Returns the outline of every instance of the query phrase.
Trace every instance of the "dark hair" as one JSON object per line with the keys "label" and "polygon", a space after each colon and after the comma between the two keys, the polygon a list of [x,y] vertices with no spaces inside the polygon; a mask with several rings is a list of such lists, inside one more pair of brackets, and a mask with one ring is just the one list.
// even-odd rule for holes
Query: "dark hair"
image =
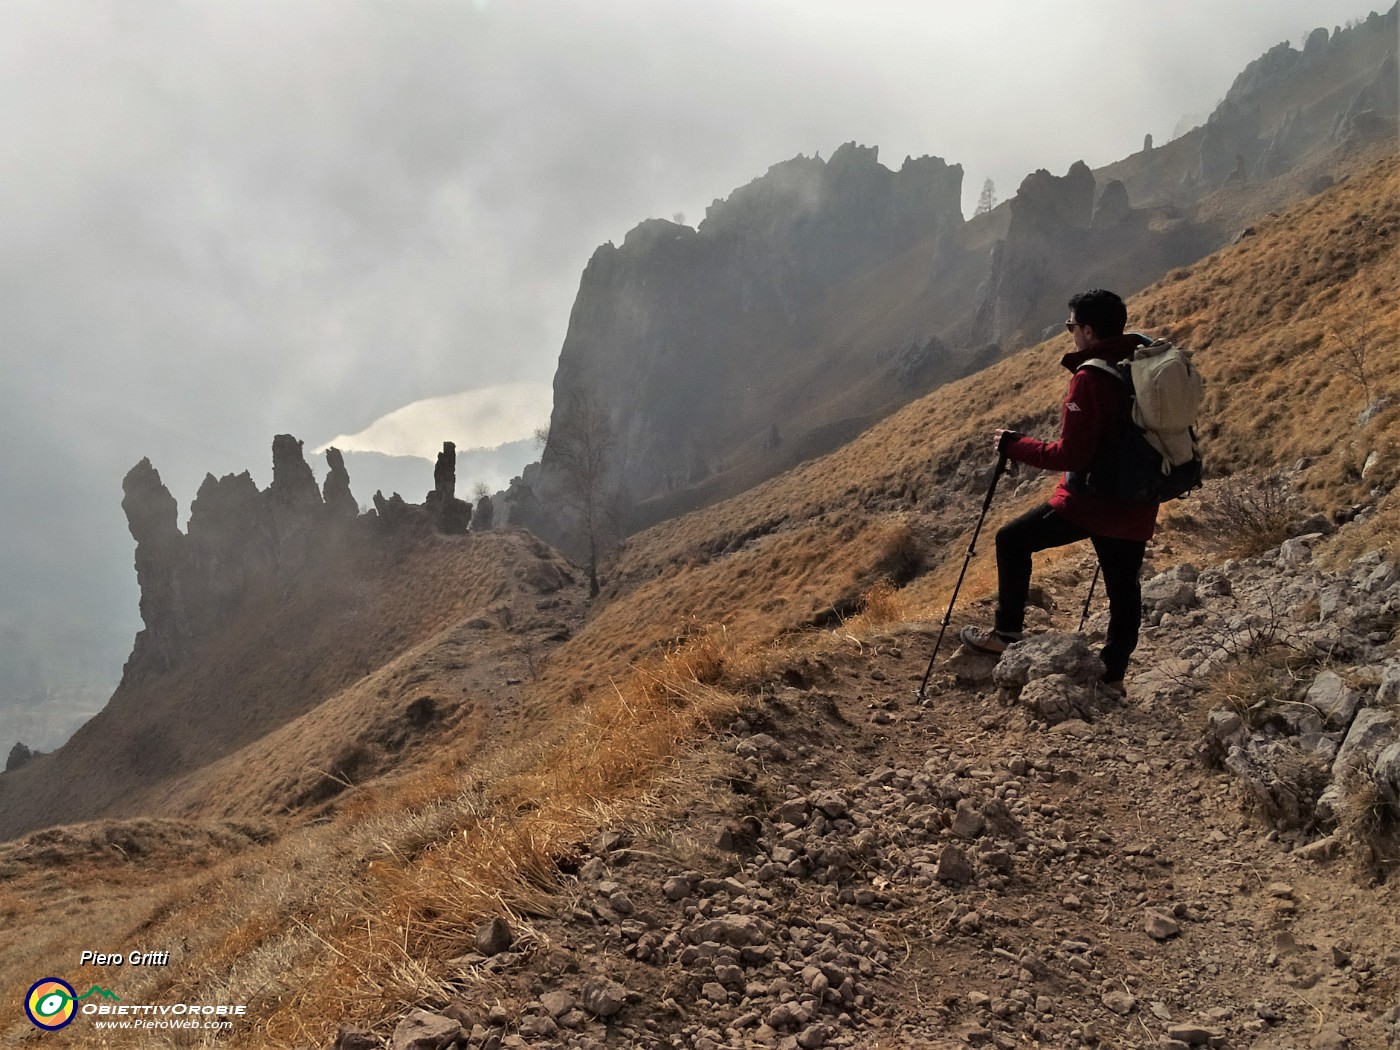
{"label": "dark hair", "polygon": [[1126,325],[1127,313],[1123,300],[1115,293],[1102,289],[1094,289],[1074,295],[1068,304],[1076,322],[1092,327],[1096,336],[1102,338],[1121,335]]}

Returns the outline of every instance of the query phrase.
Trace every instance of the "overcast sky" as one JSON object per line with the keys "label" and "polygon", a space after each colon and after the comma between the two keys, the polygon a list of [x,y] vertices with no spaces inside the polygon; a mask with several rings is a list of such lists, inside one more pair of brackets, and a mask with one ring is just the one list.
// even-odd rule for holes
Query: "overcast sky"
{"label": "overcast sky", "polygon": [[[0,524],[0,662],[6,636],[101,635],[123,652],[137,623],[131,545],[119,507],[121,475],[149,455],[180,501],[182,522],[201,476],[250,469],[266,485],[273,433],[296,433],[310,450],[344,435],[404,434],[404,415],[374,423],[421,400],[436,431],[446,403],[463,410],[458,434],[430,434],[427,448],[451,438],[464,447],[529,436],[541,419],[578,278],[594,248],[647,218],[682,213],[694,225],[708,204],[796,153],[828,155],[847,140],[878,146],[887,166],[929,152],[964,167],[967,211],[990,176],[1004,199],[1038,166],[1060,173],[1079,158],[1096,167],[1139,149],[1146,132],[1165,142],[1183,113],[1208,113],[1243,66],[1273,44],[1364,16],[1375,5],[1341,0],[991,2],[764,0],[0,0],[0,486],[7,508]],[[77,641],[64,651],[96,660],[108,690],[121,668]]]}

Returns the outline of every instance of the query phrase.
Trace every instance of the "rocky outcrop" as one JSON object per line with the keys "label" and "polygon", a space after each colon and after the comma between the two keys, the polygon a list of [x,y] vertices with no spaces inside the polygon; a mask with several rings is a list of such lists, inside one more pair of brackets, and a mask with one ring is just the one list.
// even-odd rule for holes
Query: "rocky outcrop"
{"label": "rocky outcrop", "polygon": [[328,473],[322,487],[322,495],[324,503],[332,516],[344,519],[352,519],[358,515],[358,504],[351,491],[348,472],[345,467],[343,455],[338,449],[331,447],[326,450]]}
{"label": "rocky outcrop", "polygon": [[8,772],[18,769],[27,764],[36,756],[35,752],[21,742],[16,742],[10,750],[3,771]]}
{"label": "rocky outcrop", "polygon": [[184,598],[184,588],[188,555],[186,541],[177,524],[177,503],[148,459],[142,459],[124,478],[122,508],[127,518],[129,531],[136,542],[135,569],[141,593],[140,610],[145,628],[138,633],[127,667],[128,675],[135,667],[164,670],[172,666],[187,652],[190,640],[189,616]]}
{"label": "rocky outcrop", "polygon": [[455,497],[456,471],[456,445],[452,442],[444,442],[443,449],[437,459],[434,472],[435,489],[427,494],[425,505],[430,518],[439,530],[448,534],[463,534],[470,528],[472,513],[471,505]]}
{"label": "rocky outcrop", "polygon": [[178,528],[176,502],[149,461],[144,459],[125,477],[123,507],[136,545],[136,567],[144,629],[139,633],[125,672],[125,680],[167,670],[185,661],[202,640],[217,631],[251,589],[260,583],[293,578],[311,560],[333,554],[342,525],[353,520],[353,498],[340,454],[327,457],[331,467],[325,486],[333,501],[328,506],[302,453],[302,442],[289,435],[278,435],[273,441],[273,482],[261,492],[248,472],[216,478],[207,474],[192,502],[186,533]]}
{"label": "rocky outcrop", "polygon": [[[1376,798],[1390,810],[1389,823],[1400,822],[1400,797],[1391,798],[1386,751],[1400,752],[1400,726],[1395,707],[1400,698],[1400,667],[1388,651],[1389,633],[1382,628],[1400,613],[1400,569],[1377,551],[1359,558],[1346,572],[1327,572],[1311,565],[1311,548],[1320,536],[1294,538],[1260,558],[1225,566],[1233,581],[1229,589],[1218,586],[1218,573],[1202,574],[1194,603],[1158,605],[1158,622],[1192,611],[1215,643],[1210,652],[1188,648],[1180,678],[1215,676],[1251,650],[1288,649],[1327,663],[1308,677],[1285,664],[1275,667],[1255,661],[1253,694],[1242,694],[1237,707],[1212,710],[1197,751],[1207,763],[1231,772],[1254,807],[1277,829],[1304,840],[1320,833],[1366,834],[1365,817]],[[1143,587],[1165,595],[1165,575]],[[1283,610],[1307,610],[1310,595],[1317,611],[1283,617]],[[1173,587],[1186,581],[1178,568]]]}
{"label": "rocky outcrop", "polygon": [[555,412],[583,391],[590,391],[618,424],[617,449],[622,480],[636,498],[664,492],[694,478],[696,464],[718,461],[737,443],[765,433],[773,422],[771,408],[814,340],[811,325],[829,290],[890,260],[917,243],[954,234],[961,226],[961,168],[934,157],[908,159],[897,173],[880,165],[875,148],[844,145],[827,161],[801,156],[773,166],[767,174],[712,205],[697,229],[662,220],[648,220],[630,231],[621,246],[605,245],[596,251],[583,274],[555,380]]}
{"label": "rocky outcrop", "polygon": [[992,251],[991,273],[977,312],[975,339],[1005,344],[1052,294],[1062,299],[1066,261],[1083,257],[1088,247],[1094,207],[1095,178],[1083,161],[1076,162],[1062,178],[1042,169],[1026,177],[1010,204],[1011,218],[1006,237]]}

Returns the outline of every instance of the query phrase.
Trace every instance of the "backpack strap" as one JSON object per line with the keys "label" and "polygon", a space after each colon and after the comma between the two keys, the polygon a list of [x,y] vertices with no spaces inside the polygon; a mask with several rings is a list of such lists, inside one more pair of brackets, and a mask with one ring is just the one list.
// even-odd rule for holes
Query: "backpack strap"
{"label": "backpack strap", "polygon": [[1108,374],[1116,379],[1121,383],[1126,383],[1127,380],[1120,369],[1103,358],[1090,358],[1080,365],[1076,372],[1091,368],[1097,371]]}

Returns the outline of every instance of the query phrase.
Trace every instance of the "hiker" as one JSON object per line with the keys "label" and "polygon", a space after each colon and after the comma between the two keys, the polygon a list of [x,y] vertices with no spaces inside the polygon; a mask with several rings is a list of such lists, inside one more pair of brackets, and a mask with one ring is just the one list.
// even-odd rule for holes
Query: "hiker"
{"label": "hiker", "polygon": [[1073,375],[1062,407],[1060,440],[1048,443],[1004,429],[994,431],[994,447],[1011,461],[1066,472],[1049,501],[1002,527],[997,534],[998,603],[992,628],[969,626],[962,629],[960,639],[972,649],[997,654],[1022,637],[1034,552],[1090,538],[1101,567],[1111,610],[1102,658],[1107,668],[1103,680],[1108,687],[1121,690],[1129,659],[1138,642],[1141,617],[1140,573],[1147,542],[1154,532],[1159,503],[1129,503],[1084,491],[1083,477],[1120,436],[1128,396],[1122,383],[1099,368],[1083,366],[1095,357],[1116,365],[1148,340],[1138,334],[1124,334],[1127,312],[1121,297],[1109,291],[1095,288],[1070,298],[1067,326],[1076,347],[1060,361]]}

